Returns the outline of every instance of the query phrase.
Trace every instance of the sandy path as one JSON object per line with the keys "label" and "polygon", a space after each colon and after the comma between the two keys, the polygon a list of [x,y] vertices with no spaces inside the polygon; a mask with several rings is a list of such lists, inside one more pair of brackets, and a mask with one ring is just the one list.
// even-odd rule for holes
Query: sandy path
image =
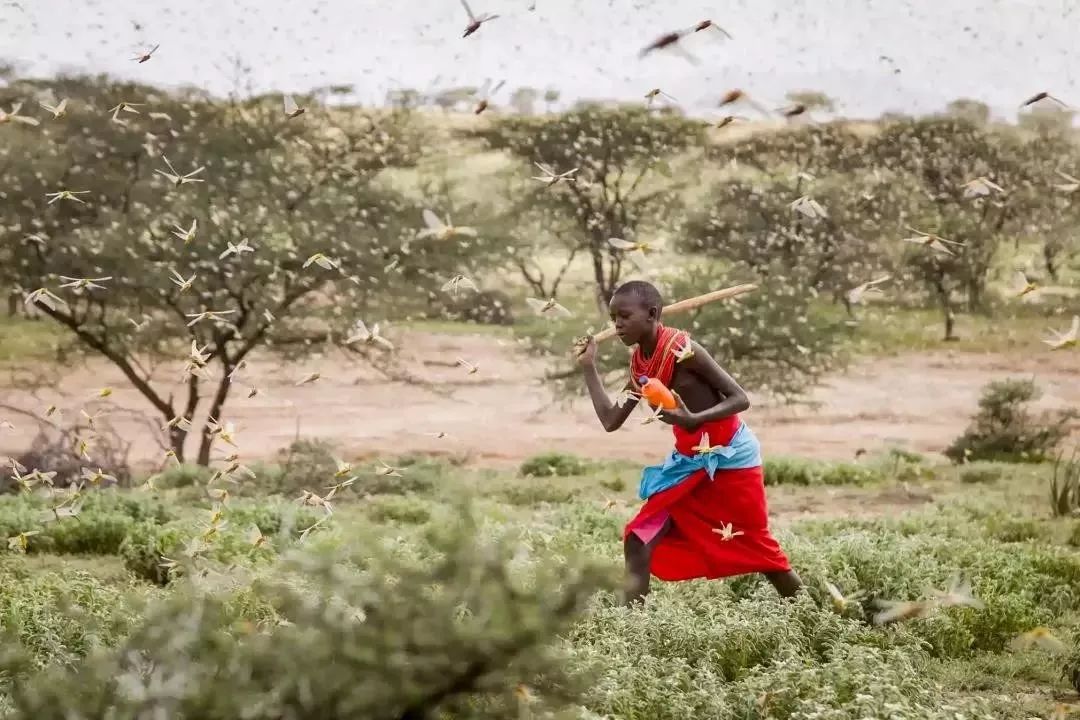
{"label": "sandy path", "polygon": [[[241,451],[249,458],[271,455],[299,434],[335,441],[346,455],[428,452],[462,454],[485,464],[515,463],[537,452],[556,450],[598,457],[649,461],[659,459],[669,448],[668,429],[657,424],[642,427],[634,418],[619,432],[607,434],[598,426],[586,397],[573,400],[566,409],[551,405],[551,393],[536,381],[544,366],[515,352],[511,343],[480,335],[417,335],[406,340],[403,360],[411,372],[435,384],[440,393],[409,385],[380,382],[369,370],[344,359],[326,357],[287,367],[266,360],[253,362],[226,408],[225,418],[236,423]],[[1028,355],[934,353],[865,360],[832,377],[809,395],[813,404],[794,407],[772,406],[759,399],[746,417],[770,453],[834,459],[851,458],[858,447],[871,451],[895,443],[920,452],[939,452],[962,430],[975,406],[980,387],[990,380],[1011,376],[1034,376],[1044,392],[1039,408],[1080,407],[1080,354],[1035,351]],[[67,374],[57,387],[34,398],[14,388],[0,388],[2,402],[37,411],[54,402],[75,414],[97,387],[113,386],[115,406],[143,411],[149,405],[111,367],[96,362]],[[133,443],[134,458],[160,457],[160,451],[145,424],[116,414],[110,419]],[[33,433],[33,423],[0,410],[17,428],[0,432],[0,454],[24,448]],[[470,376],[452,363],[459,356],[479,364],[479,372]],[[317,369],[323,376],[315,384],[295,388],[294,381]],[[249,380],[265,391],[253,398],[245,398]],[[162,383],[175,382],[176,372],[162,375]],[[438,432],[450,434],[440,440],[425,434]]]}

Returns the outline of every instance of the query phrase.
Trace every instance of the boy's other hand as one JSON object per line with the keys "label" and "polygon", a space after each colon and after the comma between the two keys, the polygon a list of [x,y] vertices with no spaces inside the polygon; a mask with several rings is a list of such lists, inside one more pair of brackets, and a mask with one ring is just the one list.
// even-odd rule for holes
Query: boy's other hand
{"label": "boy's other hand", "polygon": [[582,339],[575,344],[574,352],[576,353],[576,359],[579,365],[583,367],[590,367],[595,364],[597,345],[595,338],[591,336],[586,339]]}

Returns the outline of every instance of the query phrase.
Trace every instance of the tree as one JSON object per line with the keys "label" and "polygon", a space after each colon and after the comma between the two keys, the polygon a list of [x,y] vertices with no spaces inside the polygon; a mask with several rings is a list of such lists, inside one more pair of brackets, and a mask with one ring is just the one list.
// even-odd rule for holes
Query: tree
{"label": "tree", "polygon": [[519,87],[511,95],[509,102],[517,113],[525,115],[531,115],[535,114],[535,103],[540,96],[540,92],[534,88],[528,87]]}
{"label": "tree", "polygon": [[[812,180],[800,173],[793,177],[773,177],[757,182],[741,179],[720,183],[713,189],[707,207],[689,218],[677,247],[687,252],[698,252],[722,262],[734,263],[760,277],[769,277],[814,294],[823,293],[844,305],[850,315],[853,311],[848,294],[852,288],[881,274],[890,264],[887,253],[873,233],[876,228],[861,186],[847,178]],[[810,218],[792,208],[791,203],[804,196],[811,198],[825,210],[826,216]]]}
{"label": "tree", "polygon": [[[713,304],[687,314],[665,318],[665,322],[687,330],[748,390],[790,402],[805,394],[824,373],[842,362],[838,344],[844,327],[813,312],[813,295],[788,282],[777,266],[761,280],[759,289],[741,298]],[[574,338],[587,329],[572,319],[521,329],[528,350],[552,361],[554,366],[546,378],[559,395],[572,397],[580,393],[582,381],[580,369],[573,364],[570,351]],[[668,303],[746,281],[752,277],[741,264],[727,271],[718,271],[714,265],[689,264],[658,284]],[[624,388],[628,376],[627,350],[616,340],[599,346],[597,364],[612,394]]]}
{"label": "tree", "polygon": [[[910,267],[934,288],[934,294],[941,303],[957,289],[965,294],[969,311],[986,311],[985,292],[991,266],[1002,241],[1031,216],[1038,191],[1032,186],[1030,174],[1022,161],[1022,149],[1016,140],[961,118],[934,117],[891,124],[870,141],[866,149],[868,161],[899,175],[893,186],[905,191],[888,195],[898,223],[898,234],[914,235],[906,226],[933,233],[962,244],[954,261],[943,258],[928,260],[918,254]],[[986,195],[972,196],[965,184],[984,176],[1005,191],[988,190]]]}
{"label": "tree", "polygon": [[990,118],[990,108],[985,102],[967,98],[961,98],[948,103],[946,109],[946,113],[951,116],[963,119],[980,125],[984,125],[988,123]]}
{"label": "tree", "polygon": [[591,262],[597,304],[603,314],[623,271],[624,255],[607,242],[614,237],[633,241],[669,222],[678,206],[679,191],[691,182],[690,176],[672,174],[669,163],[676,154],[703,143],[702,123],[675,116],[657,117],[641,106],[609,108],[592,105],[551,117],[503,117],[470,134],[485,141],[490,148],[509,152],[535,173],[534,162],[548,165],[558,172],[579,168],[573,179],[548,187],[537,184],[525,202],[569,220],[577,232],[566,240],[568,249],[587,255]]}
{"label": "tree", "polygon": [[560,99],[561,95],[560,91],[554,88],[549,88],[543,92],[543,100],[546,106],[547,112],[552,112],[552,106]]}
{"label": "tree", "polygon": [[[68,79],[51,88],[56,96],[70,97],[73,110],[66,118],[4,138],[0,162],[13,213],[3,235],[5,254],[0,279],[26,294],[43,287],[61,296],[62,303],[35,302],[38,310],[76,337],[85,348],[115,364],[167,425],[169,448],[183,461],[189,423],[209,396],[208,415],[220,424],[235,372],[242,381],[244,360],[258,348],[304,354],[317,344],[341,340],[352,323],[366,311],[385,308],[392,299],[379,298],[401,284],[382,268],[397,259],[396,273],[419,273],[427,262],[443,261],[448,250],[417,241],[409,252],[393,250],[413,239],[420,209],[370,182],[384,167],[412,163],[419,145],[408,114],[369,114],[350,109],[317,109],[291,121],[282,115],[277,97],[227,104],[101,80]],[[187,368],[179,388],[155,376],[155,367],[165,360],[179,361],[189,349],[200,358]],[[122,125],[101,114],[73,108],[104,107],[118,98],[147,105],[139,114],[119,113]],[[181,174],[206,165],[195,178],[205,182],[175,186],[155,171],[165,168],[164,155]],[[107,278],[102,289],[59,289],[58,276]],[[207,465],[215,435],[210,425],[203,427],[195,462]],[[46,205],[45,192],[91,190],[91,194]],[[8,87],[7,96],[31,93],[28,85]],[[173,230],[194,228],[193,238],[181,240]],[[254,251],[225,254],[229,247],[246,245]],[[206,310],[223,314],[198,318]]]}
{"label": "tree", "polygon": [[800,104],[806,107],[807,111],[819,110],[830,113],[835,111],[835,102],[826,94],[819,91],[804,90],[788,92],[786,96],[789,101],[795,104]]}

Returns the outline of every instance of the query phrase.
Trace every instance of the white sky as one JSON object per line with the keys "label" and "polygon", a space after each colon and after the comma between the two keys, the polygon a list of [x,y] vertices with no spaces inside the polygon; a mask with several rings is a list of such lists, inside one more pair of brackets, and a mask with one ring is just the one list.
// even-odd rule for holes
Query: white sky
{"label": "white sky", "polygon": [[[918,113],[939,110],[951,99],[968,96],[988,102],[999,114],[1011,119],[1022,99],[1042,89],[1080,106],[1080,11],[1076,0],[730,0],[708,3],[697,0],[536,0],[535,12],[526,10],[532,0],[470,0],[474,10],[502,15],[468,39],[460,38],[467,18],[457,0],[17,0],[0,0],[0,59],[16,62],[22,74],[45,76],[57,71],[102,72],[166,86],[193,84],[222,95],[237,88],[230,61],[236,57],[251,68],[254,91],[294,90],[335,83],[356,85],[361,102],[381,102],[389,88],[478,85],[487,77],[506,79],[508,86],[558,87],[566,100],[582,97],[634,99],[658,85],[692,111],[711,106],[724,91],[738,86],[775,108],[788,90],[813,89],[827,92],[849,116],[874,116],[888,110]],[[733,41],[707,31],[690,37],[685,46],[703,61],[697,68],[678,56],[653,55],[639,61],[636,51],[664,32],[689,26],[709,17],[733,34]],[[150,62],[140,65],[128,60],[134,48],[157,43],[162,47]],[[902,71],[897,75],[881,55],[889,56]]]}

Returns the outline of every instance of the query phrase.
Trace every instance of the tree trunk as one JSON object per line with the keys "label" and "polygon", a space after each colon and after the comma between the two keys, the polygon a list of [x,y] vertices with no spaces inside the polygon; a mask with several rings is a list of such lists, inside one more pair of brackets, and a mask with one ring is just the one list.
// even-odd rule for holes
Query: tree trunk
{"label": "tree trunk", "polygon": [[606,276],[603,259],[604,247],[595,237],[590,244],[590,253],[593,267],[596,299],[598,309],[603,316],[607,316],[611,289],[608,285],[609,281]]}
{"label": "tree trunk", "polygon": [[[218,423],[222,423],[221,412],[229,393],[231,386],[228,376],[234,368],[228,364],[223,364],[224,374],[213,397],[211,405],[208,412]],[[210,455],[213,439],[208,426],[204,425],[202,430],[198,455],[196,461],[199,466],[208,466],[210,462]]]}
{"label": "tree trunk", "polygon": [[184,449],[185,440],[188,433],[186,430],[174,426],[169,428],[169,440],[170,448],[174,454],[178,463],[182,464],[185,462]]}
{"label": "tree trunk", "polygon": [[1056,260],[1058,247],[1056,242],[1048,240],[1043,244],[1043,254],[1044,266],[1048,275],[1054,283],[1058,282],[1058,268]]}
{"label": "tree trunk", "polygon": [[943,311],[945,327],[944,341],[953,341],[958,340],[954,334],[955,324],[955,317],[952,305],[949,291],[945,286],[943,282],[939,278],[934,284],[936,297],[937,297]]}
{"label": "tree trunk", "polygon": [[18,295],[14,292],[10,292],[8,296],[7,309],[7,313],[9,317],[14,317],[18,311]]}

